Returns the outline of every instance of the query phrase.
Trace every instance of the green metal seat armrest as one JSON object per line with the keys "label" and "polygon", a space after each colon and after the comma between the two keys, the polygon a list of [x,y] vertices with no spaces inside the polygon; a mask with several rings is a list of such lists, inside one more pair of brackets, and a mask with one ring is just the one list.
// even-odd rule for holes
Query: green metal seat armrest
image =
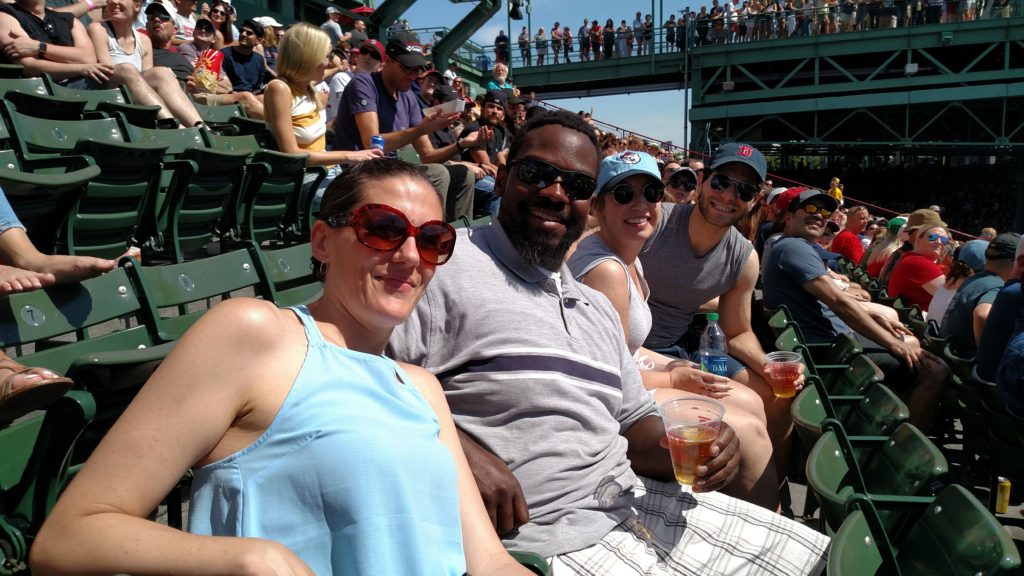
{"label": "green metal seat armrest", "polygon": [[867,495],[876,509],[891,511],[921,511],[934,501],[935,496],[910,496],[888,495],[880,495],[868,493]]}
{"label": "green metal seat armrest", "polygon": [[22,168],[29,170],[64,168],[68,170],[82,170],[91,167],[95,167],[96,163],[94,159],[88,155],[76,154],[70,154],[59,156],[47,156],[25,161]]}
{"label": "green metal seat armrest", "polygon": [[551,573],[550,567],[543,557],[535,553],[529,552],[514,552],[510,551],[509,554],[521,565],[525,567],[534,573],[541,576],[549,576]]}
{"label": "green metal seat armrest", "polygon": [[[0,169],[0,181],[30,185],[34,188],[42,187],[57,188],[73,187],[79,184],[83,185],[89,181],[99,176],[101,171],[99,167],[93,165],[79,170],[61,173],[42,173],[30,171],[10,170]],[[10,195],[17,195],[17,188],[7,189],[5,186],[5,194]]]}
{"label": "green metal seat armrest", "polygon": [[816,371],[820,372],[825,371],[842,371],[846,370],[850,366],[847,364],[817,364],[817,362],[814,366]]}
{"label": "green metal seat armrest", "polygon": [[79,383],[94,391],[99,390],[106,391],[138,387],[144,384],[174,346],[176,342],[167,342],[163,344],[143,348],[109,351],[83,355],[75,359],[67,373]]}
{"label": "green metal seat armrest", "polygon": [[166,343],[143,348],[110,351],[83,355],[74,360],[71,366],[71,370],[79,370],[95,366],[120,366],[162,360],[171,350],[176,342],[166,342]]}

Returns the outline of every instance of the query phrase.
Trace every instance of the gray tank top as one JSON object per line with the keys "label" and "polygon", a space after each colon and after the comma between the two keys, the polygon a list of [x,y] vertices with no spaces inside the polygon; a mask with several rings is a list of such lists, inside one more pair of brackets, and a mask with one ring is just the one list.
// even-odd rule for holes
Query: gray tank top
{"label": "gray tank top", "polygon": [[632,354],[642,345],[652,326],[652,314],[647,302],[650,291],[644,277],[641,262],[637,260],[635,265],[640,284],[639,288],[630,280],[627,264],[612,251],[598,234],[592,234],[580,242],[576,250],[566,263],[575,278],[580,281],[591,270],[603,261],[614,260],[622,266],[627,278],[629,294],[629,321],[626,341],[628,350]]}
{"label": "gray tank top", "polygon": [[[694,315],[700,306],[734,287],[754,246],[734,228],[730,228],[724,238],[707,254],[698,259],[691,245],[688,232],[688,223],[695,205],[682,205],[663,203],[661,218],[638,259],[643,262],[650,291],[648,303],[653,317],[653,325],[645,343],[646,348],[663,348],[674,345],[686,331]],[[731,311],[719,310],[720,315],[727,316]]]}

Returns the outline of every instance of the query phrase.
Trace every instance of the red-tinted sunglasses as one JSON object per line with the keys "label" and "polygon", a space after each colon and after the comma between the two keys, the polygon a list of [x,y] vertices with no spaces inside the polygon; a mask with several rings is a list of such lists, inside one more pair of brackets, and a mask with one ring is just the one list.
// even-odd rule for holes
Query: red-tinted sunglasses
{"label": "red-tinted sunglasses", "polygon": [[365,204],[352,212],[347,217],[331,216],[325,220],[330,228],[352,227],[360,243],[373,250],[388,252],[396,250],[411,236],[415,238],[418,251],[421,258],[428,263],[435,265],[444,264],[450,257],[454,248],[456,236],[454,228],[445,222],[437,220],[429,221],[417,227],[412,225],[402,212],[392,207],[381,204]]}

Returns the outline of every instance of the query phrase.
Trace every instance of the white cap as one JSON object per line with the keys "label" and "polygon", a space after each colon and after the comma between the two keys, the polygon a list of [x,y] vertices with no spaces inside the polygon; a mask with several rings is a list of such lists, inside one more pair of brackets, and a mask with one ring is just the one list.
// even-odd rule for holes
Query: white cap
{"label": "white cap", "polygon": [[284,26],[272,17],[268,16],[259,17],[253,18],[254,21],[258,23],[265,28],[271,27],[280,28]]}
{"label": "white cap", "polygon": [[778,187],[772,189],[769,193],[766,200],[767,205],[771,206],[775,199],[781,194],[787,190],[787,188],[782,187]]}

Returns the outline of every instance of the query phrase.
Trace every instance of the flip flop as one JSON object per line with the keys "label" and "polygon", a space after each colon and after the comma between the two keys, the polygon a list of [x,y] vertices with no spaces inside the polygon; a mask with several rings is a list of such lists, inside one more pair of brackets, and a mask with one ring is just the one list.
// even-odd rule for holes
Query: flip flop
{"label": "flip flop", "polygon": [[[33,367],[25,367],[7,358],[7,361],[0,360],[0,369],[5,368],[15,370],[5,378],[0,386],[0,427],[19,417],[30,412],[44,407],[62,397],[75,385],[71,378],[63,377],[42,378],[16,391],[12,391],[14,382],[16,378],[31,371],[44,369]],[[21,368],[16,369],[6,364],[8,362]]]}

